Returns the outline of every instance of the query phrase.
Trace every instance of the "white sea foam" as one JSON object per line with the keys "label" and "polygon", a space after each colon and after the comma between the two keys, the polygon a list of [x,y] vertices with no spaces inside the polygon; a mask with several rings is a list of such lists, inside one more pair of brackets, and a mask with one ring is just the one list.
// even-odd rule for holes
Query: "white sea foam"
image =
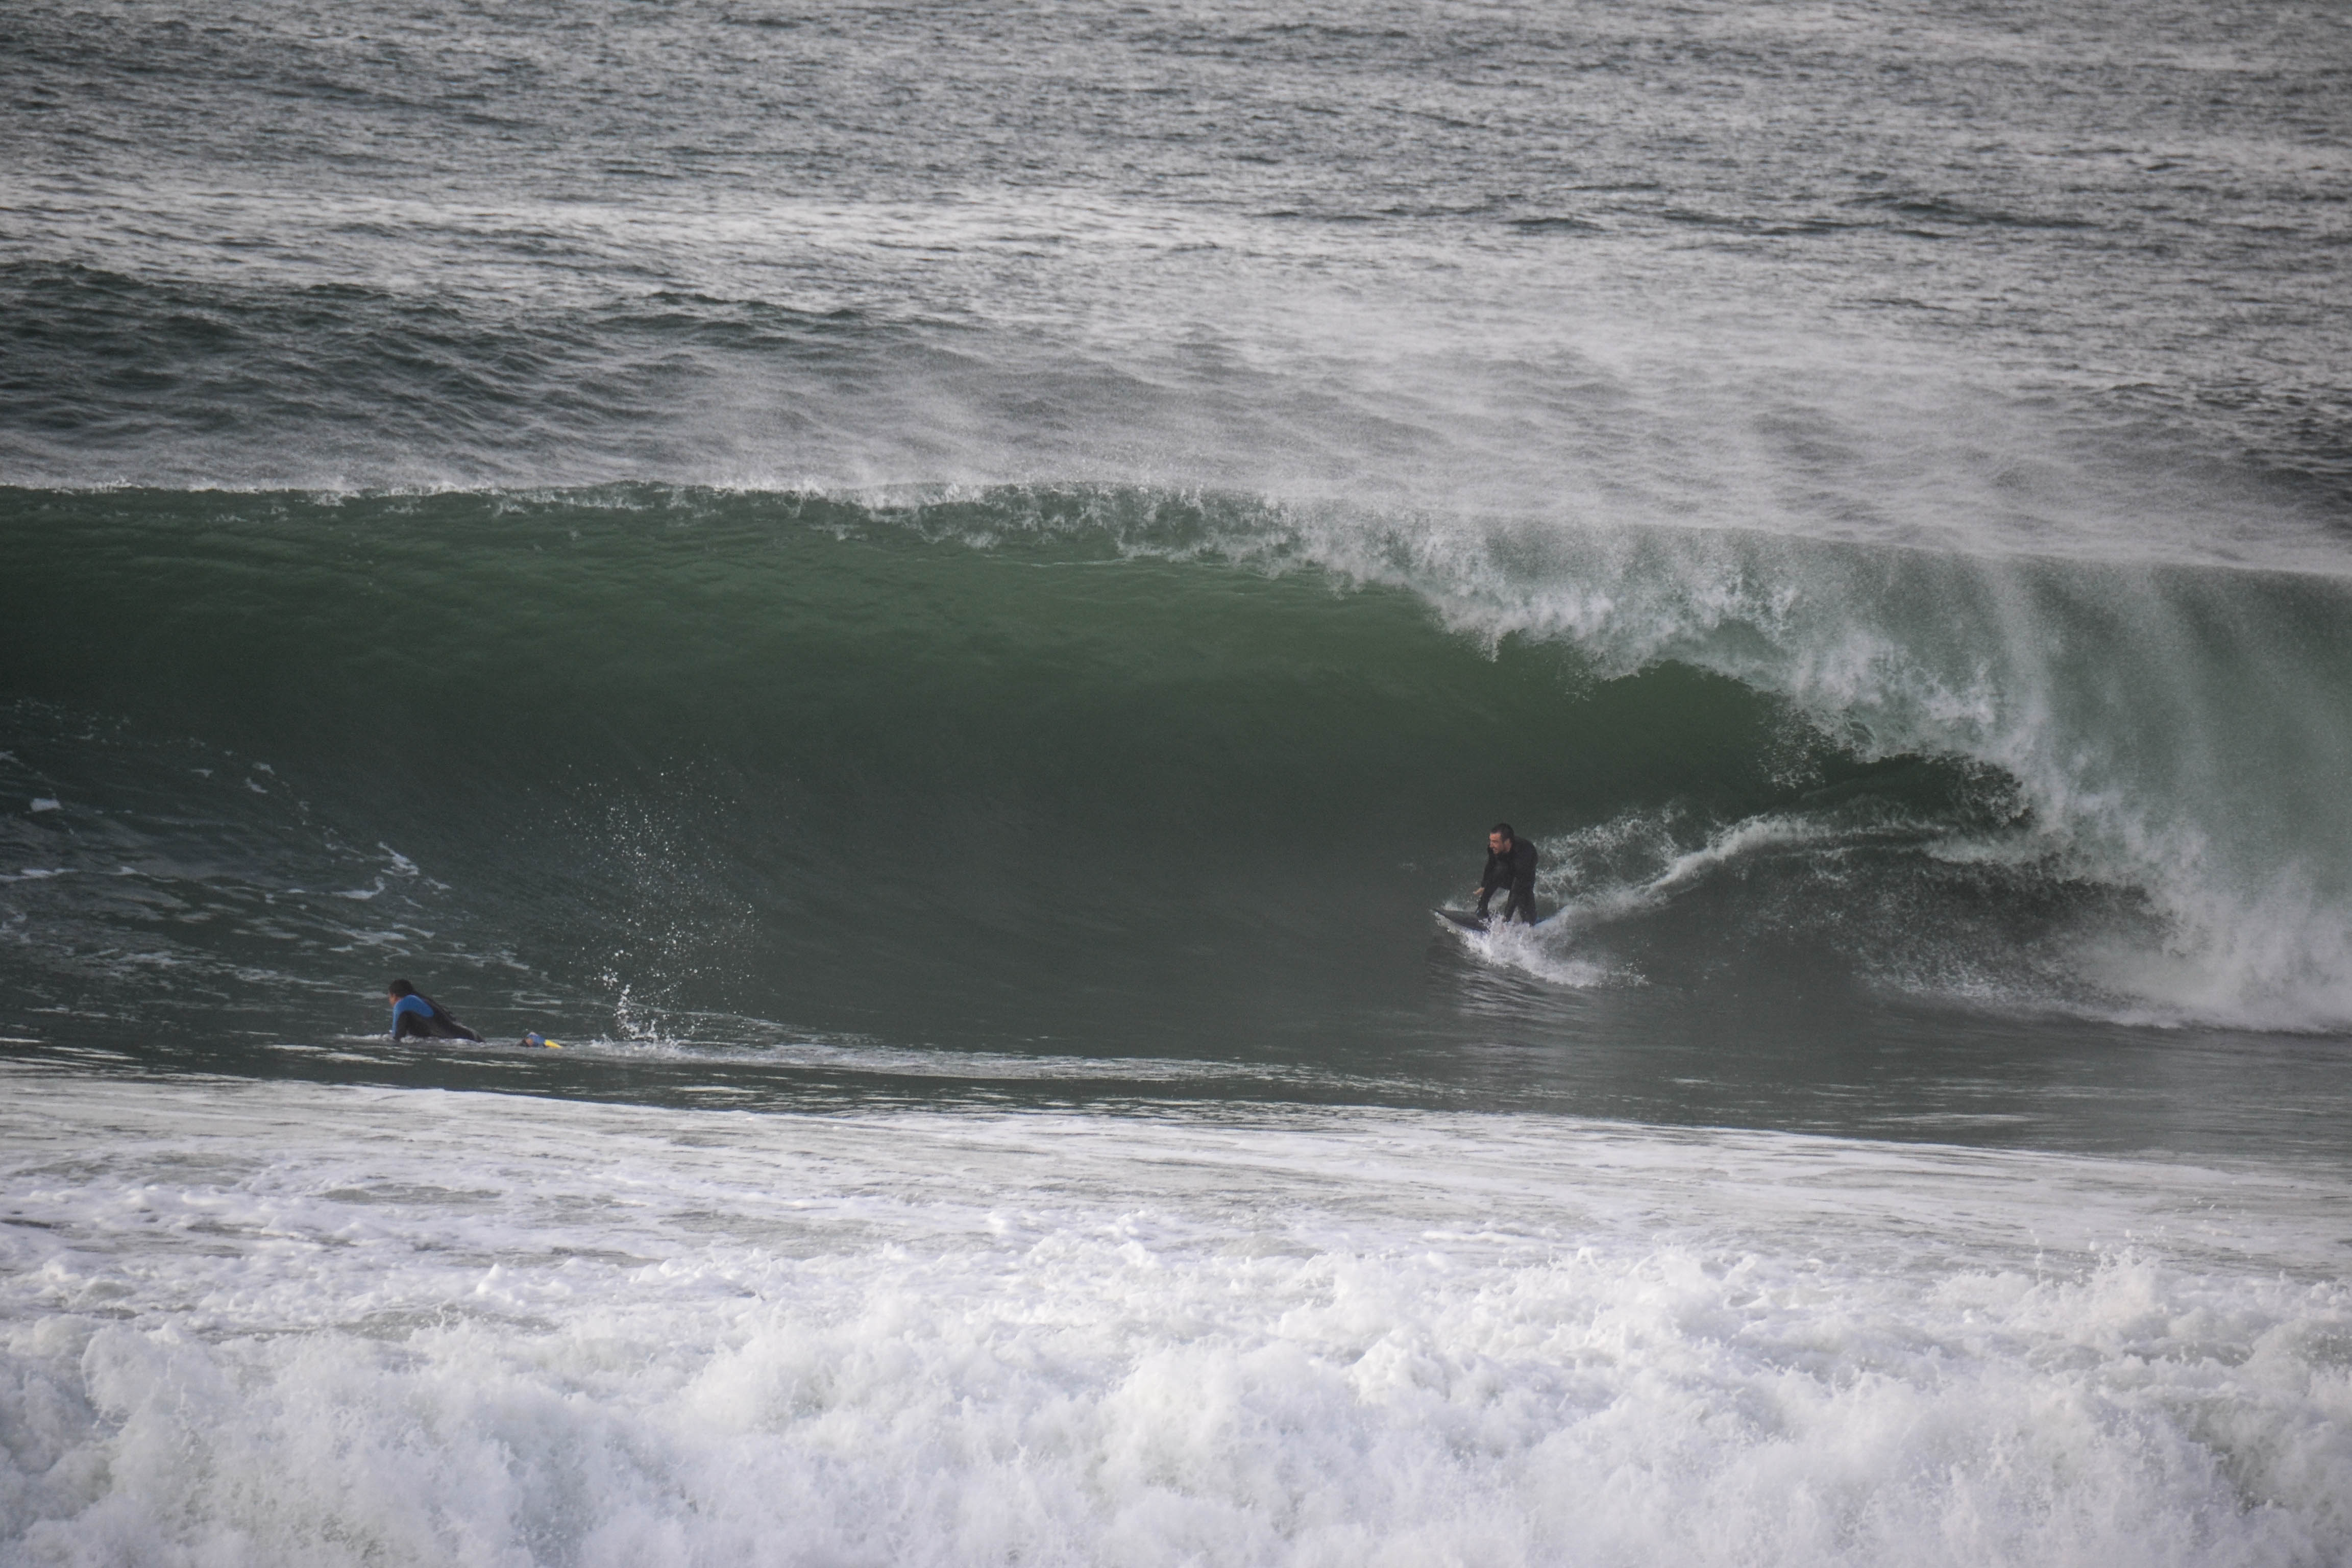
{"label": "white sea foam", "polygon": [[81,1083],[10,1070],[0,1180],[0,1556],[16,1563],[2326,1563],[2352,1550],[2352,1295],[2341,1282],[2339,1179],[1505,1117],[1335,1111],[1254,1120],[908,1114],[837,1120],[278,1085]]}
{"label": "white sea foam", "polygon": [[1461,942],[1485,962],[1524,972],[1549,983],[1576,989],[1642,984],[1644,977],[1633,966],[1598,960],[1575,952],[1571,944],[1573,929],[1556,921],[1537,927],[1496,919],[1483,931],[1452,928]]}

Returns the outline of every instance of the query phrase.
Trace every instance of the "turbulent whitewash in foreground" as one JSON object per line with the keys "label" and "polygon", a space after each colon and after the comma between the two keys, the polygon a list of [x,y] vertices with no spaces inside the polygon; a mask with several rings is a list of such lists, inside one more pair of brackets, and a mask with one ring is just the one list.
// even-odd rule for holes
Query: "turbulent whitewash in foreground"
{"label": "turbulent whitewash in foreground", "polygon": [[72,1088],[16,1073],[5,1177],[10,1504],[44,1516],[16,1549],[34,1562],[1213,1563],[2253,1563],[2325,1561],[2344,1542],[2352,1483],[2352,1296],[2304,1227],[2352,1196],[2341,1184],[2129,1162],[1433,1113],[775,1116],[215,1082]]}

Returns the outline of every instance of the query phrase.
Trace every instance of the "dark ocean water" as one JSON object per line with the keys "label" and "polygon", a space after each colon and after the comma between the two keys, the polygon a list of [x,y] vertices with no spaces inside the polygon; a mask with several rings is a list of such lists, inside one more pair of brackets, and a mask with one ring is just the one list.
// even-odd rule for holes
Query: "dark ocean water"
{"label": "dark ocean water", "polygon": [[[2333,1563],[2351,1551],[2352,1221],[2352,16],[2309,5],[449,6],[14,5],[0,30],[0,1562]],[[1497,816],[1540,844],[1545,925],[1475,939],[1448,931]],[[431,990],[492,1043],[392,1047],[380,996],[394,973]]]}

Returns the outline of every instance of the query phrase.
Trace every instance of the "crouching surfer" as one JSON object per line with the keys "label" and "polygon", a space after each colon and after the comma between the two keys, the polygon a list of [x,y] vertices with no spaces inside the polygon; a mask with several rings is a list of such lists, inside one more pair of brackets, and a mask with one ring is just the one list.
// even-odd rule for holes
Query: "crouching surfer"
{"label": "crouching surfer", "polygon": [[1532,842],[1519,838],[1508,823],[1496,823],[1487,837],[1489,852],[1478,891],[1477,916],[1483,920],[1489,917],[1489,901],[1497,890],[1508,890],[1503,919],[1530,924],[1536,921],[1534,885],[1538,852]]}
{"label": "crouching surfer", "polygon": [[434,1000],[417,992],[406,979],[395,979],[390,984],[387,995],[393,1005],[392,1037],[395,1041],[411,1037],[453,1039],[479,1042],[481,1037],[457,1021]]}

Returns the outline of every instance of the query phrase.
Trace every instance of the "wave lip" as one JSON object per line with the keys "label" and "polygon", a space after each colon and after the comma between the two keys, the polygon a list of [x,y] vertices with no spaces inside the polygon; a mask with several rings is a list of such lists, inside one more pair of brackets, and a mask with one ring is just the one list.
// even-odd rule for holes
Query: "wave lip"
{"label": "wave lip", "polygon": [[[2334,780],[2352,766],[2352,618],[2342,586],[2323,579],[2182,568],[2135,568],[1813,544],[1751,535],[1650,531],[1589,533],[1416,525],[1385,531],[1322,524],[1302,530],[1297,552],[1353,581],[1396,584],[1421,595],[1450,627],[1497,647],[1512,638],[1571,647],[1603,676],[1676,662],[1717,673],[1775,699],[1865,762],[1937,757],[1999,781],[2017,828],[2006,837],[2063,880],[2118,889],[2153,913],[2159,935],[2127,962],[2100,962],[2095,982],[2145,1002],[2145,1017],[2269,1027],[2337,1029],[2352,1019],[2352,816]],[[1801,827],[1760,816],[1731,829],[1726,850]]]}

